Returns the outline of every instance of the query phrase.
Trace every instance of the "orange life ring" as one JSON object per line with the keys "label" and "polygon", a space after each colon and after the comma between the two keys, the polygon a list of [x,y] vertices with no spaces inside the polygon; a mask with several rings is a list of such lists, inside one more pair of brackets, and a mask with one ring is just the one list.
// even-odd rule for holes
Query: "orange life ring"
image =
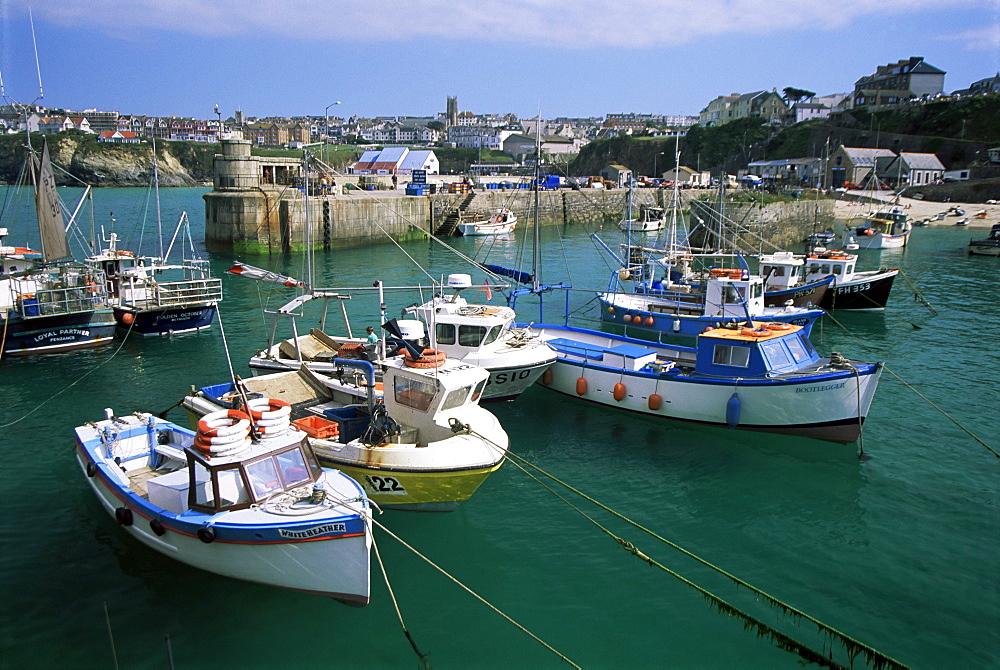
{"label": "orange life ring", "polygon": [[243,421],[246,421],[248,429],[250,417],[242,411],[238,410],[222,410],[206,414],[198,421],[198,432],[207,436],[214,436],[226,434],[230,432],[239,432],[233,428],[237,426]]}
{"label": "orange life ring", "polygon": [[444,364],[446,358],[446,354],[438,350],[426,349],[421,352],[421,358],[414,359],[408,350],[403,356],[404,363],[407,367],[418,368],[437,368]]}
{"label": "orange life ring", "polygon": [[770,322],[764,325],[768,330],[775,331],[783,331],[790,330],[792,326],[790,324],[781,322]]}
{"label": "orange life ring", "polygon": [[740,332],[742,336],[746,336],[759,337],[763,336],[770,335],[770,330],[764,326],[759,328],[743,328]]}
{"label": "orange life ring", "polygon": [[250,415],[255,421],[263,419],[268,420],[278,419],[282,417],[287,417],[291,412],[291,407],[289,403],[283,400],[268,398],[260,398],[251,400],[246,404]]}

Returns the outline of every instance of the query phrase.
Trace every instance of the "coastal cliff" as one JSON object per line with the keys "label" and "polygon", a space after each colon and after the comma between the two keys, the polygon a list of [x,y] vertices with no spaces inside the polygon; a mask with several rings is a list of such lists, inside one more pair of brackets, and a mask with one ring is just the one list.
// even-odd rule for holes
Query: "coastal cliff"
{"label": "coastal cliff", "polygon": [[[44,141],[48,143],[51,159],[55,166],[55,176],[58,185],[78,185],[82,182],[94,186],[143,186],[152,183],[153,164],[152,145],[148,142],[130,144],[98,143],[93,135],[59,133],[55,135],[31,135],[32,147],[39,148]],[[218,144],[197,145],[187,142],[173,142],[161,141],[156,144],[158,177],[160,186],[191,186],[211,182],[213,156],[218,150]],[[26,152],[24,135],[0,136],[0,183],[16,184],[21,176]]]}

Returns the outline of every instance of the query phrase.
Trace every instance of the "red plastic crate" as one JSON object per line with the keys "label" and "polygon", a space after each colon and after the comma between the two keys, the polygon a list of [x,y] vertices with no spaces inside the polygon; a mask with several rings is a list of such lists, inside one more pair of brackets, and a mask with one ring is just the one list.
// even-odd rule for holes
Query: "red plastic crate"
{"label": "red plastic crate", "polygon": [[294,420],[291,423],[312,437],[322,439],[328,439],[337,437],[339,433],[339,427],[337,423],[318,416],[310,416]]}

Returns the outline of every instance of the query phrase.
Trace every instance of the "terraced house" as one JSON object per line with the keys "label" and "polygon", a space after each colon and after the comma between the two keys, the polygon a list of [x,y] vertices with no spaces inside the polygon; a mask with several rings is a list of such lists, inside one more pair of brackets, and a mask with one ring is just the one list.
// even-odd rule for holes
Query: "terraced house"
{"label": "terraced house", "polygon": [[880,107],[896,105],[911,99],[931,96],[943,93],[945,72],[925,62],[923,57],[915,56],[908,59],[876,67],[876,72],[861,78],[855,83],[853,98],[855,107]]}

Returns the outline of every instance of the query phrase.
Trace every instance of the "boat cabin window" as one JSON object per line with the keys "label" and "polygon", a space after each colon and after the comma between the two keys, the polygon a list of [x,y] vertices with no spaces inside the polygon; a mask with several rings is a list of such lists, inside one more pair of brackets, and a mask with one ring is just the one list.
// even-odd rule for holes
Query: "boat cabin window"
{"label": "boat cabin window", "polygon": [[484,389],[489,380],[483,380],[477,384],[473,392],[471,400],[475,402],[479,400]]}
{"label": "boat cabin window", "polygon": [[453,324],[442,324],[438,323],[436,327],[436,339],[437,343],[442,345],[455,344],[456,342],[455,327]]}
{"label": "boat cabin window", "polygon": [[809,340],[801,336],[794,338],[786,338],[787,344],[792,356],[797,363],[801,363],[807,361],[813,355],[814,351]]}
{"label": "boat cabin window", "polygon": [[849,274],[853,272],[854,268],[854,265],[848,265],[845,271],[845,274]]}
{"label": "boat cabin window", "polygon": [[396,402],[403,406],[409,407],[421,411],[427,411],[435,397],[436,387],[434,383],[406,377],[396,376],[394,384],[394,395]]}
{"label": "boat cabin window", "polygon": [[770,369],[778,369],[790,366],[793,362],[780,340],[773,340],[771,341],[761,342],[761,348]]}
{"label": "boat cabin window", "polygon": [[466,403],[472,388],[471,385],[450,391],[447,395],[441,407],[442,410],[450,409],[461,406]]}
{"label": "boat cabin window", "polygon": [[252,489],[254,497],[258,501],[266,498],[270,495],[281,490],[282,486],[278,475],[278,471],[275,462],[269,458],[253,463],[247,463],[246,469]]}
{"label": "boat cabin window", "polygon": [[226,468],[210,468],[199,462],[189,464],[190,479],[189,484],[189,503],[191,507],[198,508],[211,513],[228,508],[249,506],[249,496],[243,481],[239,474],[238,463]]}
{"label": "boat cabin window", "polygon": [[320,470],[314,456],[303,451],[303,442],[249,461],[233,463],[217,467],[213,467],[200,459],[189,456],[189,467],[191,474],[190,503],[193,508],[211,512],[245,508],[252,504],[261,502],[273,494],[307,484],[314,481]]}
{"label": "boat cabin window", "polygon": [[725,365],[739,367],[748,367],[750,348],[746,347],[718,344],[714,346],[713,362],[718,365]]}
{"label": "boat cabin window", "polygon": [[770,269],[771,276],[778,277],[785,276],[785,268],[781,266],[768,267],[769,271]]}
{"label": "boat cabin window", "polygon": [[473,347],[477,347],[481,344],[486,333],[486,328],[482,326],[459,325],[458,338],[460,346]]}
{"label": "boat cabin window", "polygon": [[839,265],[833,265],[832,267],[832,271],[834,275],[841,275],[843,267],[842,266],[838,264]]}
{"label": "boat cabin window", "polygon": [[504,325],[498,325],[491,328],[483,341],[483,344],[486,345],[491,343],[497,340],[501,333],[504,328]]}
{"label": "boat cabin window", "polygon": [[727,304],[734,304],[742,303],[744,299],[739,290],[738,292],[737,287],[730,284],[724,287],[723,296],[723,302]]}

